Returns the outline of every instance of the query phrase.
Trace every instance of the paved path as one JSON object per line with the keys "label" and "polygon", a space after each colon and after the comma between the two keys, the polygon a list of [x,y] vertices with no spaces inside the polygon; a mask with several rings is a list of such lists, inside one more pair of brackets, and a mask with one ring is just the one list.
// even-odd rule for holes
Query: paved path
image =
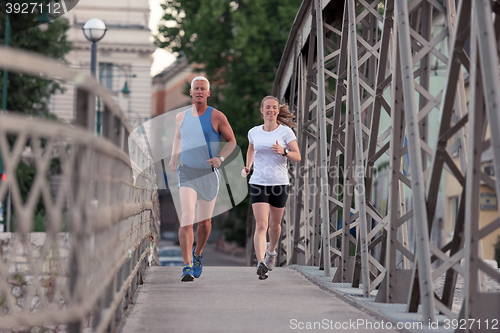
{"label": "paved path", "polygon": [[246,266],[246,257],[233,256],[222,252],[216,251],[213,244],[208,244],[204,247],[203,252],[204,257],[203,262],[204,266]]}
{"label": "paved path", "polygon": [[[255,272],[255,268],[243,267],[205,267],[201,278],[189,283],[180,282],[181,267],[150,267],[147,272],[145,283],[139,290],[137,298],[124,323],[121,333],[142,332],[181,332],[185,333],[226,332],[305,332],[316,325],[316,331],[345,332],[395,332],[384,328],[377,330],[365,325],[381,325],[381,321],[358,309],[344,302],[332,294],[322,290],[307,280],[299,273],[289,268],[277,268],[271,272],[268,280],[260,281]],[[356,330],[351,323],[362,323]]]}

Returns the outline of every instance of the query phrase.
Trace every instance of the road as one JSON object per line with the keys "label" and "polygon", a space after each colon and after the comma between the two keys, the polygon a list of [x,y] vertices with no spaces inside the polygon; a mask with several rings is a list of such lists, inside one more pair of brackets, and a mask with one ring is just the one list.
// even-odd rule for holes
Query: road
{"label": "road", "polygon": [[[225,266],[223,267],[231,266],[246,266],[246,260],[244,257],[234,256],[217,251],[216,251],[213,243],[207,243],[203,251],[203,266]],[[159,247],[166,246],[170,246],[174,245],[173,242],[169,241],[160,240]],[[182,271],[182,269],[179,270]]]}
{"label": "road", "polygon": [[[192,282],[180,282],[179,267],[150,267],[147,272],[144,284],[139,290],[138,295],[121,329],[121,333],[148,332],[191,333],[278,332],[309,331],[313,326],[321,331],[344,332],[395,332],[389,329],[374,329],[375,322],[381,325],[381,320],[375,318],[318,287],[290,268],[275,268],[267,280],[259,280],[253,267],[211,267],[204,267],[202,276]],[[363,326],[351,326],[362,321]]]}

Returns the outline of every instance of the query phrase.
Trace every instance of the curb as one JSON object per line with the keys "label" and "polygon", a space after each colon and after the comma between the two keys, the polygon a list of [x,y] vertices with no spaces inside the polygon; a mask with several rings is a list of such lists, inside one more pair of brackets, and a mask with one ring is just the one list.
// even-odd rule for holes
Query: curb
{"label": "curb", "polygon": [[[411,323],[412,326],[417,325],[422,322],[416,318],[410,318],[419,316],[419,313],[406,313],[406,304],[396,304],[374,303],[376,291],[372,291],[371,295],[369,299],[362,298],[362,291],[358,288],[352,288],[350,284],[342,283],[331,283],[332,277],[326,277],[318,275],[319,271],[319,267],[304,266],[296,265],[290,265],[289,268],[297,272],[321,289],[332,294],[347,303],[357,308],[361,309],[373,317],[389,322],[393,323],[393,329],[398,332],[413,333],[420,333],[427,332],[432,333],[453,332],[453,330],[443,328],[444,322],[447,318],[443,315],[437,315],[440,325],[436,328],[430,328],[422,323],[423,329],[396,328],[398,323]],[[332,268],[332,276],[333,276],[336,268]]]}

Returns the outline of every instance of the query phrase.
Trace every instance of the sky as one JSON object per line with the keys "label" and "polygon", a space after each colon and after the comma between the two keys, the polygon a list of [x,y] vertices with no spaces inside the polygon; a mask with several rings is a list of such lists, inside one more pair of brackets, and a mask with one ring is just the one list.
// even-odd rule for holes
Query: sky
{"label": "sky", "polygon": [[[157,49],[153,55],[153,63],[151,69],[151,75],[154,76],[159,73],[173,62],[175,61],[175,56],[172,54],[162,49]],[[157,27],[158,23],[162,16],[163,11],[160,5],[163,0],[149,0],[151,12],[150,13],[149,27],[154,35],[157,33]]]}

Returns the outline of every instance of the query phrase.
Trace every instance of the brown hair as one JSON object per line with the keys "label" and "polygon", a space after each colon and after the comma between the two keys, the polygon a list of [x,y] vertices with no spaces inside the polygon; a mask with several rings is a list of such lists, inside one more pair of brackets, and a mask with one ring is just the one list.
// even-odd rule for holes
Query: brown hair
{"label": "brown hair", "polygon": [[294,127],[298,124],[291,119],[295,118],[295,116],[289,110],[288,105],[285,104],[280,106],[279,101],[276,97],[272,96],[265,96],[262,101],[260,108],[263,108],[263,105],[265,101],[271,99],[275,100],[278,104],[279,109],[279,113],[277,117],[277,123],[283,125],[290,127]]}

